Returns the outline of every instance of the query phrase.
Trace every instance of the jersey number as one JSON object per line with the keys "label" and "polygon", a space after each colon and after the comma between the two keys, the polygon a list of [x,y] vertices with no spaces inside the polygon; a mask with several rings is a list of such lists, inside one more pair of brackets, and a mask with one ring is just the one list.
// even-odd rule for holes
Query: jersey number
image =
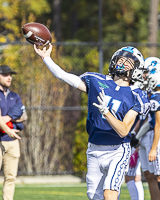
{"label": "jersey number", "polygon": [[[112,114],[113,114],[117,119],[116,114],[120,106],[121,102],[121,101],[114,99],[112,99],[112,97],[108,95],[105,95],[105,96],[107,100],[107,106],[108,108],[110,101],[112,105],[110,108]],[[102,118],[104,118],[103,115]]]}

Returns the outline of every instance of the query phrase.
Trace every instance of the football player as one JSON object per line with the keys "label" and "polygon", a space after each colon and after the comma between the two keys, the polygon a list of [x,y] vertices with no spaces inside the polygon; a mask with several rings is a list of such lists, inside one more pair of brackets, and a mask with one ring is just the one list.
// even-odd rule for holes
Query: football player
{"label": "football player", "polygon": [[131,149],[132,153],[130,159],[128,169],[125,176],[125,181],[127,185],[128,190],[131,198],[131,200],[144,200],[144,191],[142,182],[141,177],[141,163],[139,157],[139,140],[135,138],[136,136],[136,134],[140,128],[143,116],[138,115],[137,118],[135,125],[131,131]]}
{"label": "football player", "polygon": [[131,46],[122,48],[114,53],[111,59],[109,67],[109,72],[110,76],[92,72],[88,72],[81,75],[80,77],[66,72],[53,62],[50,56],[52,49],[52,45],[49,43],[49,48],[43,47],[43,49],[38,48],[38,46],[34,45],[35,52],[42,58],[44,62],[55,77],[88,94],[88,105],[87,130],[89,136],[87,154],[87,173],[86,177],[87,187],[87,195],[90,200],[117,200],[119,194],[125,171],[127,165],[131,154],[130,141],[130,130],[138,114],[144,114],[149,111],[150,104],[148,100],[141,89],[129,86],[131,80],[137,80],[142,75],[144,64],[143,56],[139,50]]}
{"label": "football player", "polygon": [[[154,124],[153,105],[151,100],[151,108],[152,112],[150,112],[147,119],[143,125],[140,129],[136,136],[137,139],[140,140],[139,154],[142,168],[142,170],[146,179],[148,183],[150,193],[151,197],[151,200],[157,199],[158,200],[160,199],[160,194],[158,188],[156,177],[154,173],[154,162],[151,162],[151,160],[149,158],[153,151],[152,150],[151,152],[152,144],[153,144],[153,149],[156,148],[155,145],[155,143],[153,143],[154,132],[154,126],[151,124]],[[146,89],[150,98],[151,94],[152,96],[153,90],[151,86],[151,81],[149,77],[151,77],[150,73],[151,74],[156,71],[159,71],[160,67],[160,59],[156,57],[149,57],[145,59],[145,72],[143,76],[146,81],[144,83],[144,89]],[[153,84],[153,79],[152,82]]]}
{"label": "football player", "polygon": [[148,85],[148,89],[151,93],[150,98],[151,107],[150,114],[150,118],[149,122],[150,126],[150,130],[143,136],[141,140],[140,151],[140,157],[142,164],[142,169],[143,171],[149,186],[151,197],[152,200],[156,199],[160,199],[160,155],[160,124],[160,78],[159,80],[160,74],[160,61],[159,63],[153,59],[152,58],[151,62],[153,66],[150,69],[148,73],[147,79]]}

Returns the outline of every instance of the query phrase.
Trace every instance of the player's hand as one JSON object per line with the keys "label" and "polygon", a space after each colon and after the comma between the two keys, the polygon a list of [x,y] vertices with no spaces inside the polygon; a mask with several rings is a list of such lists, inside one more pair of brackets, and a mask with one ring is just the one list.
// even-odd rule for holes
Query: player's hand
{"label": "player's hand", "polygon": [[50,57],[50,55],[52,51],[52,45],[53,44],[49,43],[49,48],[47,49],[45,45],[42,50],[41,48],[40,50],[39,46],[38,46],[34,44],[34,49],[37,54],[43,59],[46,57]]}
{"label": "player's hand", "polygon": [[13,139],[21,139],[21,137],[15,133],[18,133],[20,131],[15,129],[11,129],[7,131],[8,136]]}
{"label": "player's hand", "polygon": [[108,105],[108,99],[107,99],[105,94],[103,89],[102,92],[99,93],[99,96],[97,96],[97,101],[98,99],[99,104],[93,103],[93,105],[97,107],[102,115],[103,115],[109,112],[109,107],[107,107]]}
{"label": "player's hand", "polygon": [[148,160],[151,162],[155,160],[156,160],[157,152],[156,150],[152,150],[152,148],[148,155]]}
{"label": "player's hand", "polygon": [[139,140],[137,139],[136,138],[135,134],[132,134],[131,132],[131,139],[130,143],[131,147],[137,148],[139,145]]}

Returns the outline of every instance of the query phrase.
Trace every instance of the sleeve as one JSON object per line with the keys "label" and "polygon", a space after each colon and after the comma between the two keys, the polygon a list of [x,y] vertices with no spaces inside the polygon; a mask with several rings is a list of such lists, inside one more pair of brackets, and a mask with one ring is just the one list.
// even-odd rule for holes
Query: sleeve
{"label": "sleeve", "polygon": [[160,110],[160,104],[156,99],[152,99],[150,100],[151,106],[151,111],[155,112]]}
{"label": "sleeve", "polygon": [[14,93],[16,100],[17,101],[14,103],[19,104],[23,105],[21,98],[17,93]]}
{"label": "sleeve", "polygon": [[19,119],[22,115],[25,110],[25,107],[22,103],[22,101],[20,97],[17,93],[13,93],[13,97],[14,95],[16,100],[14,105],[15,106],[13,106],[8,110],[7,115],[8,115],[14,120]]}
{"label": "sleeve", "polygon": [[134,96],[136,97],[136,101],[135,105],[132,109],[139,113],[140,115],[147,116],[148,112],[149,113],[151,106],[147,93],[140,89],[136,90],[138,91],[133,91]]}
{"label": "sleeve", "polygon": [[89,77],[91,76],[88,76],[88,72],[85,73],[79,76],[82,81],[86,84],[87,92],[86,93],[88,94],[89,81]]}
{"label": "sleeve", "polygon": [[78,88],[79,85],[81,81],[81,79],[79,78],[80,77],[73,74],[68,73],[66,72],[62,69],[56,64],[54,62],[50,57],[45,57],[43,60],[43,61],[47,66],[49,70],[50,70],[52,74],[60,80],[67,83],[72,86],[76,88]]}
{"label": "sleeve", "polygon": [[24,127],[22,122],[17,122],[19,123],[13,123],[13,128],[19,130],[23,130],[24,128]]}
{"label": "sleeve", "polygon": [[88,73],[87,72],[79,76],[81,80],[85,82],[86,84],[87,80],[88,75],[87,77]]}
{"label": "sleeve", "polygon": [[20,103],[15,104],[12,108],[11,107],[7,113],[8,117],[9,116],[14,120],[19,119],[22,115],[25,110],[25,107]]}
{"label": "sleeve", "polygon": [[[13,119],[14,118],[20,118],[21,116],[19,115],[22,115],[25,110],[25,106],[24,106],[20,97],[17,93],[15,93],[16,97],[16,105],[15,103],[16,113],[12,115],[14,115]],[[24,126],[23,127],[23,122],[20,122],[16,123],[18,122],[13,122],[13,127],[14,129],[23,130]]]}

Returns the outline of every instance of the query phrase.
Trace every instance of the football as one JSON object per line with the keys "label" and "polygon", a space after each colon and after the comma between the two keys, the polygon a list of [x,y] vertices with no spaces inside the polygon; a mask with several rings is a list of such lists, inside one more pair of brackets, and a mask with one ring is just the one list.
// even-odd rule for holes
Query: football
{"label": "football", "polygon": [[22,31],[25,38],[29,43],[43,46],[46,46],[47,44],[52,42],[52,36],[50,32],[46,26],[40,23],[34,22],[30,23],[28,23],[22,26]]}

